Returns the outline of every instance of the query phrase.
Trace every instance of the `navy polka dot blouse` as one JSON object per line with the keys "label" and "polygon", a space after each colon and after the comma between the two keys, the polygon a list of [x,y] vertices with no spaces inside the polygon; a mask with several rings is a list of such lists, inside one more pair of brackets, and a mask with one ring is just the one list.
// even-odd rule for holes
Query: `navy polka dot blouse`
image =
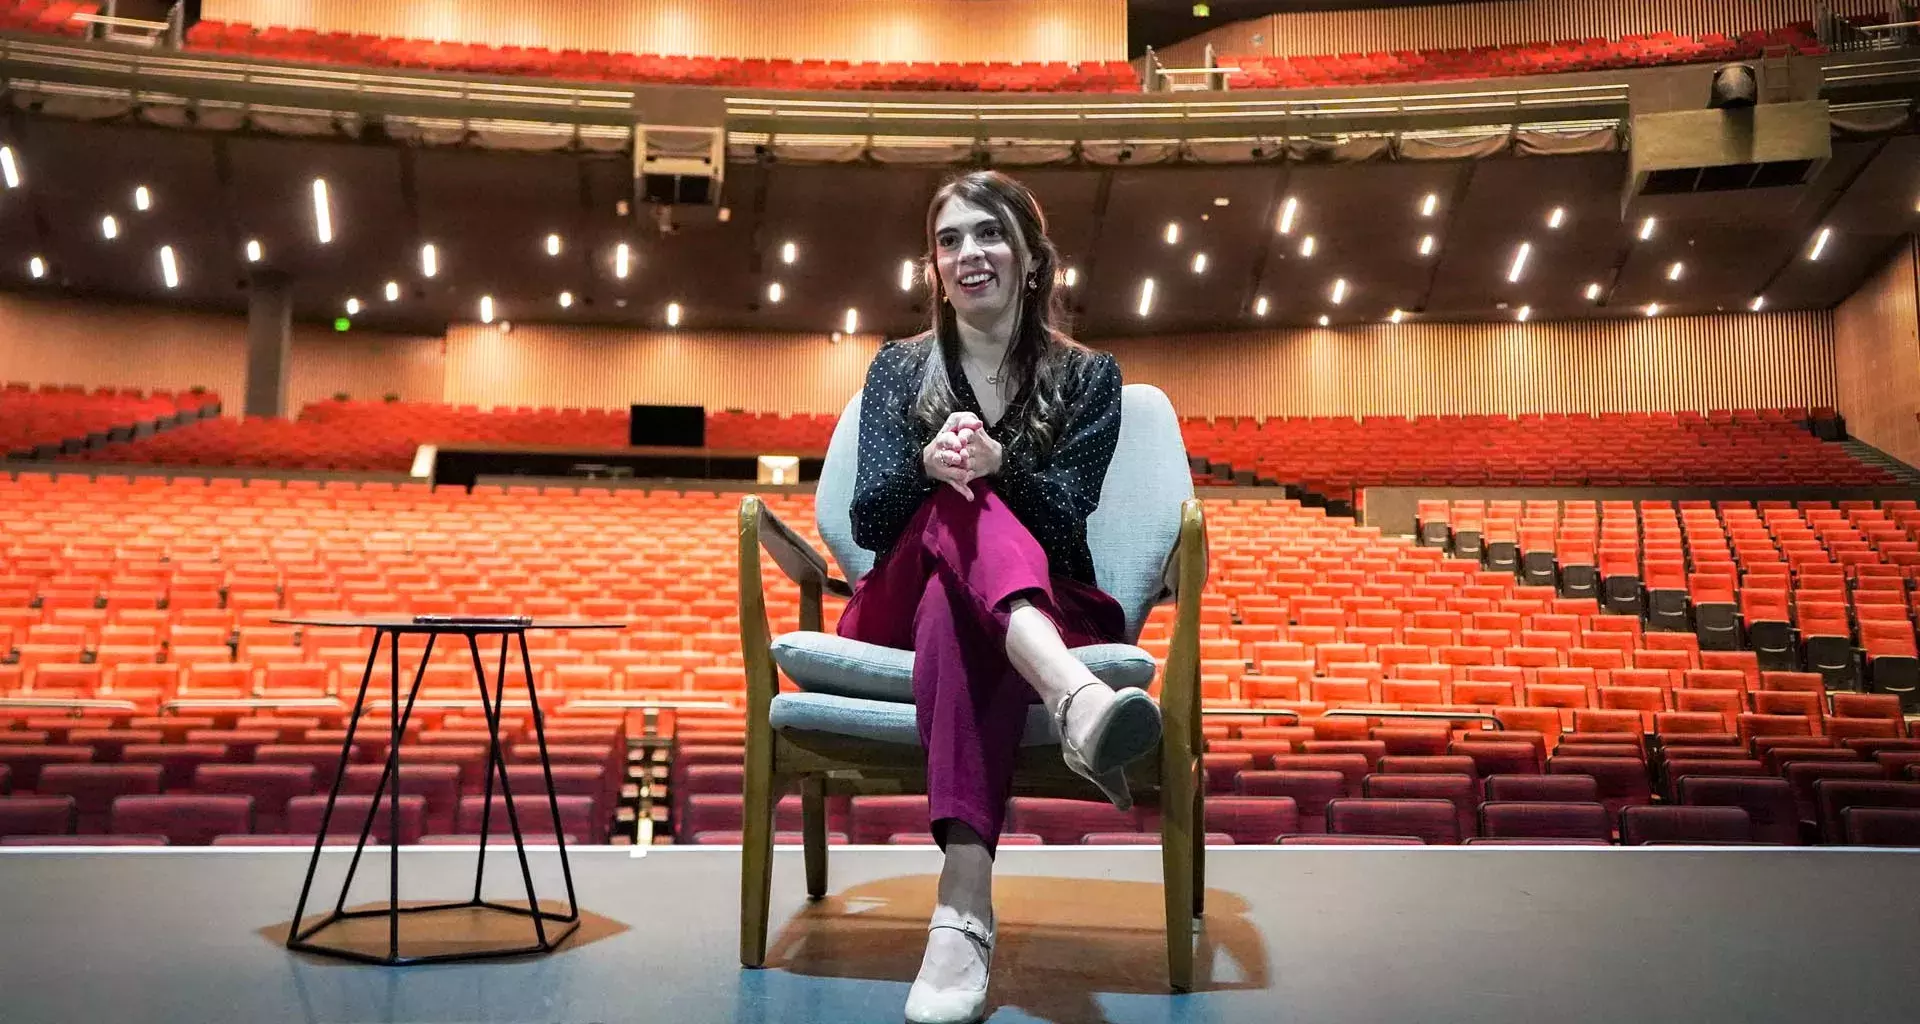
{"label": "navy polka dot blouse", "polygon": [[[1076,359],[1063,390],[1067,421],[1055,431],[1054,444],[1043,454],[1020,427],[1030,388],[1017,395],[987,433],[1004,446],[1002,471],[995,479],[995,490],[1041,544],[1053,572],[1092,585],[1097,582],[1086,538],[1086,519],[1098,506],[1103,482],[1117,442],[1121,415],[1121,373],[1116,360],[1108,353],[1090,353]],[[855,543],[879,555],[890,549],[920,505],[939,486],[924,474],[920,455],[935,433],[911,415],[924,367],[935,346],[930,333],[911,340],[886,343],[871,362],[862,394],[858,469],[851,514]],[[964,374],[949,367],[958,408],[980,416],[980,405]]]}

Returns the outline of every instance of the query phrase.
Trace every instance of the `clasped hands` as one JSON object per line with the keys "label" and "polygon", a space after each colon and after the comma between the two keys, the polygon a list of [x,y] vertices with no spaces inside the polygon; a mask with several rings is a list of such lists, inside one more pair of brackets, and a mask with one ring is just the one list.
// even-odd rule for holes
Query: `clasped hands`
{"label": "clasped hands", "polygon": [[963,411],[953,413],[935,438],[922,451],[923,470],[928,478],[952,487],[970,502],[974,498],[970,483],[975,479],[994,475],[1002,468],[1003,446],[990,436],[978,416]]}

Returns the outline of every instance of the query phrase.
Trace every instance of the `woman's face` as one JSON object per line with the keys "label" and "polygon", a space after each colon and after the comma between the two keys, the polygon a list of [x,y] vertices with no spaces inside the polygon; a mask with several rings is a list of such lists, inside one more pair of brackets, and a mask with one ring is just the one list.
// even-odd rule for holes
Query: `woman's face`
{"label": "woman's face", "polygon": [[937,215],[934,231],[934,252],[939,279],[958,316],[976,323],[992,323],[1008,312],[1019,297],[1029,260],[1023,238],[1018,238],[1018,229],[996,212],[957,198],[948,201]]}

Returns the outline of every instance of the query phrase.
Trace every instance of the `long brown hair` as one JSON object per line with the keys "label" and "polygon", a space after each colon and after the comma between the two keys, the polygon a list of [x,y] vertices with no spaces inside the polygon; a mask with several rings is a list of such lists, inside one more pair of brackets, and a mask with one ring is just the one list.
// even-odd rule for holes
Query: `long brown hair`
{"label": "long brown hair", "polygon": [[955,313],[947,298],[936,264],[935,224],[942,207],[957,198],[994,213],[1024,242],[1031,261],[1024,280],[1016,283],[1018,307],[1003,372],[1011,372],[1013,381],[1032,384],[1021,429],[1041,452],[1050,447],[1066,411],[1062,391],[1075,356],[1088,351],[1068,337],[1061,325],[1066,322],[1065,304],[1057,289],[1060,255],[1047,233],[1045,217],[1030,189],[998,171],[976,171],[949,180],[934,194],[926,215],[927,252],[924,267],[933,295],[932,351],[926,361],[914,407],[914,416],[931,430],[939,430],[958,405],[948,367],[949,359],[957,360],[960,345]]}

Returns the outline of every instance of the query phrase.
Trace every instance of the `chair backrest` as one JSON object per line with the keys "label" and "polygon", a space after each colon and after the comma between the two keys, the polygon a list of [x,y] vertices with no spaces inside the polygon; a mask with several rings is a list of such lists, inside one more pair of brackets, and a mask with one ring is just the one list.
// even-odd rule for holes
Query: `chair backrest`
{"label": "chair backrest", "polygon": [[[1164,570],[1179,533],[1181,504],[1193,494],[1191,471],[1177,417],[1165,394],[1152,385],[1132,384],[1122,388],[1122,416],[1116,450],[1103,483],[1100,504],[1088,520],[1088,541],[1100,588],[1115,598],[1126,613],[1129,641],[1137,638],[1150,610],[1166,596]],[[831,439],[816,492],[816,526],[847,580],[856,581],[871,568],[876,555],[854,543],[850,513],[857,471],[860,398],[857,394],[844,409]]]}

